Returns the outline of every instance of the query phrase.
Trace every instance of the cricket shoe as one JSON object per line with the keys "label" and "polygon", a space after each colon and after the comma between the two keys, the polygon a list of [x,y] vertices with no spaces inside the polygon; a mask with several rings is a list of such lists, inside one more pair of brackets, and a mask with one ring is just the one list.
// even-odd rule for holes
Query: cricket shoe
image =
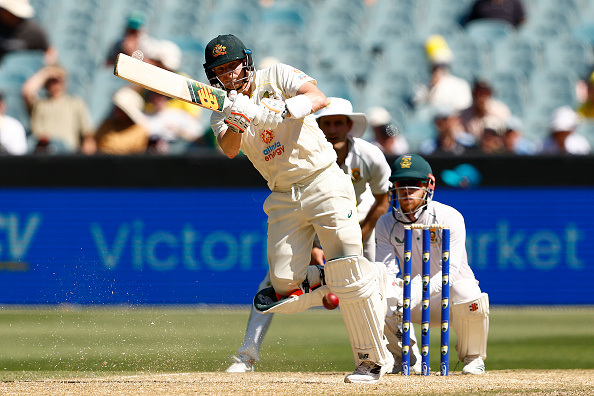
{"label": "cricket shoe", "polygon": [[480,356],[469,356],[464,359],[464,366],[461,374],[466,374],[481,375],[485,373],[485,366],[483,360]]}
{"label": "cricket shoe", "polygon": [[345,383],[366,383],[370,384],[377,383],[381,377],[383,375],[387,372],[392,370],[394,365],[394,361],[392,356],[390,353],[389,357],[390,361],[386,365],[380,366],[380,365],[370,361],[365,361],[361,362],[359,366],[355,370],[352,374],[347,375],[344,380]]}
{"label": "cricket shoe", "polygon": [[239,373],[254,372],[254,360],[249,357],[245,355],[239,355],[239,357],[235,356],[231,356],[230,358],[233,363],[230,366],[226,371],[228,373]]}

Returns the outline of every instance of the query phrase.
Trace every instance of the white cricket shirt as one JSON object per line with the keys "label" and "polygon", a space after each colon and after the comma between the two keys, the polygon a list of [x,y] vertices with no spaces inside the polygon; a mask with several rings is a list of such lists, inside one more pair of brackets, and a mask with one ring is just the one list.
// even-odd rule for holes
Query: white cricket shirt
{"label": "white cricket shirt", "polygon": [[[258,171],[262,174],[271,190],[289,190],[291,186],[310,176],[316,172],[326,168],[336,161],[337,157],[332,145],[326,140],[325,136],[318,126],[313,114],[300,119],[286,118],[275,130],[266,130],[252,125],[243,133],[241,150],[250,160]],[[264,98],[270,98],[284,100],[296,96],[298,90],[303,83],[308,82],[316,83],[314,79],[303,72],[291,66],[283,64],[275,64],[269,68],[256,71],[253,83],[254,87],[252,97],[257,105]],[[225,130],[224,117],[223,113],[213,113],[211,117],[211,123],[213,130],[216,135]]]}
{"label": "white cricket shirt", "polygon": [[355,190],[359,220],[365,219],[376,198],[372,194],[378,195],[387,193],[390,185],[389,178],[391,171],[390,167],[382,151],[374,145],[362,139],[349,136],[349,151],[344,163],[341,168],[346,174],[350,176]]}

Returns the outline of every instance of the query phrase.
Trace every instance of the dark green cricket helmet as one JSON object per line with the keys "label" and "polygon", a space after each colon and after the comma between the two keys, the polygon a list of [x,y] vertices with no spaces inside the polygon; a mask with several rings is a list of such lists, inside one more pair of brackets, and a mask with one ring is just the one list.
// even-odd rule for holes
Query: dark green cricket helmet
{"label": "dark green cricket helmet", "polygon": [[220,35],[210,41],[205,48],[205,62],[203,66],[208,79],[211,85],[219,88],[224,89],[223,85],[212,69],[223,64],[237,60],[244,59],[244,67],[246,70],[246,78],[251,78],[255,69],[252,57],[252,51],[246,47],[240,39],[230,33],[226,35]]}

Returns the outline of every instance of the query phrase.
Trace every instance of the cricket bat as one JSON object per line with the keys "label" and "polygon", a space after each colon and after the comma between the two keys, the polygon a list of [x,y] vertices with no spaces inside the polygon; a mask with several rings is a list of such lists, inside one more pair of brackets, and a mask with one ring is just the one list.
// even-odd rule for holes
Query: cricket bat
{"label": "cricket bat", "polygon": [[228,99],[226,91],[208,85],[158,67],[143,61],[121,53],[117,57],[114,69],[114,75],[136,85],[172,98],[178,99],[218,112],[222,112],[233,103]]}

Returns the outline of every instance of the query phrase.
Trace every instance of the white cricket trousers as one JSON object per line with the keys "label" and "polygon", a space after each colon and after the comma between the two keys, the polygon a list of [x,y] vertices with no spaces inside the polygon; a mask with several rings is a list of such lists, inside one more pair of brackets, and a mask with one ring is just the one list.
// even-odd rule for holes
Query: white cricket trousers
{"label": "white cricket trousers", "polygon": [[285,191],[273,191],[262,206],[268,217],[267,253],[272,286],[278,294],[285,296],[298,289],[306,277],[311,255],[311,251],[314,238],[317,233],[327,261],[335,258],[362,255],[362,236],[357,214],[355,194],[351,179],[334,163],[326,169],[304,180]]}

